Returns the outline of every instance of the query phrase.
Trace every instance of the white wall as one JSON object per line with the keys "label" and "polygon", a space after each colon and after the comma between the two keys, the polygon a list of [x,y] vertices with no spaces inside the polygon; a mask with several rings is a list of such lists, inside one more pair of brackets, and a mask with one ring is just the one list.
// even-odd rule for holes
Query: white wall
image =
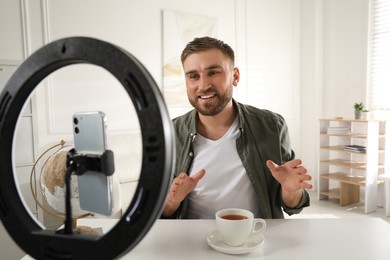
{"label": "white wall", "polygon": [[362,101],[366,103],[366,86],[367,48],[368,12],[368,0],[333,0],[329,1],[324,1],[324,37],[323,88],[323,116],[328,117],[341,116],[353,118],[353,103]]}
{"label": "white wall", "polygon": [[301,13],[300,17],[301,33],[300,55],[301,59],[300,69],[300,78],[301,82],[300,87],[301,93],[300,98],[300,108],[301,118],[300,122],[301,150],[301,157],[304,161],[305,166],[307,167],[314,178],[312,182],[314,185],[317,171],[317,160],[316,156],[318,148],[318,128],[318,118],[321,117],[323,99],[322,94],[322,89],[323,85],[322,78],[323,46],[322,42],[323,38],[323,5],[322,0],[301,0]]}
{"label": "white wall", "polygon": [[242,86],[244,95],[238,96],[241,101],[261,108],[265,108],[281,114],[285,118],[288,123],[293,147],[297,154],[301,155],[300,138],[300,98],[301,94],[300,85],[300,31],[299,18],[300,12],[299,8],[300,1],[263,1],[254,0],[247,1],[246,8],[247,19],[245,28],[246,32],[246,45],[244,48],[247,62],[244,73],[246,77],[246,86]]}

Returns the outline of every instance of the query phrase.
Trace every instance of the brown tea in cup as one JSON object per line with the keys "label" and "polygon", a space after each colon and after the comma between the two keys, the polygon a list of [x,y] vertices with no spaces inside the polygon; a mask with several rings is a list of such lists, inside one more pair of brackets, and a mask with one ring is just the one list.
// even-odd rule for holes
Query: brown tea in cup
{"label": "brown tea in cup", "polygon": [[247,217],[242,215],[230,214],[231,215],[227,215],[220,217],[227,220],[243,220],[249,218]]}

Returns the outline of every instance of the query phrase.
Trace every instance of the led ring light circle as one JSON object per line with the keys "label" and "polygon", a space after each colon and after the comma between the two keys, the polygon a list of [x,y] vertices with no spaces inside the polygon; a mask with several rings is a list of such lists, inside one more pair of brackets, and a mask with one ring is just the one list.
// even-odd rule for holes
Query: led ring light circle
{"label": "led ring light circle", "polygon": [[[161,214],[165,199],[172,177],[172,171],[174,160],[174,142],[171,122],[164,102],[156,83],[148,72],[138,60],[125,51],[109,43],[92,38],[78,37],[72,37],[59,40],[51,43],[38,50],[21,64],[8,82],[1,95],[0,105],[0,217],[6,229],[11,236],[22,249],[33,257],[39,259],[111,259],[122,255],[131,250],[144,236],[149,230],[154,222]],[[99,66],[110,72],[123,86],[132,100],[139,119],[142,137],[143,151],[142,168],[136,192],[130,205],[116,225],[107,233],[101,236],[59,234],[54,231],[43,230],[26,209],[20,197],[13,172],[12,147],[15,127],[25,102],[36,86],[47,76],[54,71],[65,66],[79,63],[87,63]]]}

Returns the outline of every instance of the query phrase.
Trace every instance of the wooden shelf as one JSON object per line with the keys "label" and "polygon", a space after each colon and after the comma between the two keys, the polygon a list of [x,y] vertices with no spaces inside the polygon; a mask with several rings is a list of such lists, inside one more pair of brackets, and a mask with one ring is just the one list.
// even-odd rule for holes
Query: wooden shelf
{"label": "wooden shelf", "polygon": [[[346,174],[347,173],[335,172],[337,173],[321,174],[320,178],[325,178],[325,179],[337,181],[353,185],[357,185],[363,187],[364,187],[366,183],[365,178],[364,176],[357,176]],[[378,184],[382,184],[385,182],[382,180],[378,180],[377,182]]]}
{"label": "wooden shelf", "polygon": [[[365,134],[332,134],[324,133],[320,133],[320,135],[327,136],[344,137],[357,138],[362,139],[366,139],[367,137],[367,135]],[[384,138],[385,136],[386,135],[381,135],[381,134],[377,136],[380,138]]]}
{"label": "wooden shelf", "polygon": [[353,122],[361,123],[374,122],[380,122],[384,123],[386,121],[384,120],[365,120],[361,119],[345,118],[341,119],[335,118],[321,118],[320,121],[337,122],[344,122],[348,123]]}
{"label": "wooden shelf", "polygon": [[330,189],[332,190],[321,191],[320,194],[327,196],[330,198],[333,198],[340,199],[340,189]]}
{"label": "wooden shelf", "polygon": [[[347,160],[339,159],[333,159],[335,160],[321,161],[321,163],[322,163],[348,168],[358,169],[361,170],[365,170],[366,168],[366,163],[362,162],[356,162]],[[378,165],[378,169],[384,169],[384,165]]]}
{"label": "wooden shelf", "polygon": [[339,152],[352,153],[357,154],[361,154],[365,155],[366,153],[367,152],[362,152],[350,150],[345,150],[343,145],[339,145],[337,146],[332,146],[320,147],[320,149],[325,150],[327,150]]}
{"label": "wooden shelf", "polygon": [[367,137],[367,135],[361,134],[334,134],[336,133],[331,134],[325,133],[321,133],[321,135],[328,136],[342,137],[357,138],[366,139]]}
{"label": "wooden shelf", "polygon": [[365,163],[361,162],[353,162],[348,160],[338,159],[333,159],[335,160],[321,161],[321,163],[323,163],[338,166],[342,167],[351,168],[357,169],[364,170],[366,166]]}
{"label": "wooden shelf", "polygon": [[[328,146],[320,147],[320,149],[325,150],[329,150],[338,152],[342,152],[356,154],[360,154],[364,155],[367,153],[365,152],[361,152],[357,151],[349,150],[344,149],[344,145],[339,145],[335,146]],[[378,150],[379,154],[383,154],[386,152],[383,150]]]}
{"label": "wooden shelf", "polygon": [[360,200],[360,187],[357,185],[353,185],[345,183],[340,183],[340,188],[338,189],[333,189],[325,191],[321,191],[320,194],[327,196],[329,198],[334,198],[339,199],[339,202],[340,206],[345,206],[350,204],[359,202]]}

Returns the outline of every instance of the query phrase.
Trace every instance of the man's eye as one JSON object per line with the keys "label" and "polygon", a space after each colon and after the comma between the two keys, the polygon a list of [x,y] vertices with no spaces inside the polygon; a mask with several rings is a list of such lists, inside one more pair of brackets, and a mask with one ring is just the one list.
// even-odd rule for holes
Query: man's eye
{"label": "man's eye", "polygon": [[199,77],[199,75],[195,74],[189,74],[189,78],[192,79],[198,79]]}
{"label": "man's eye", "polygon": [[208,72],[209,76],[213,76],[219,74],[219,71],[209,71],[209,74]]}

